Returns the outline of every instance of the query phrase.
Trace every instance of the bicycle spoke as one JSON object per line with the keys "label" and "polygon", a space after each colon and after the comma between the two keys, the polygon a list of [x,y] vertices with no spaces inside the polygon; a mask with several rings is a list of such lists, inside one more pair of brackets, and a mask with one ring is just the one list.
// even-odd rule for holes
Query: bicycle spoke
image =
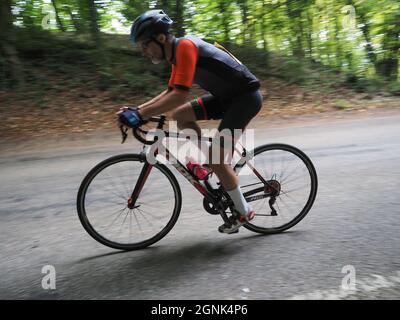
{"label": "bicycle spoke", "polygon": [[286,176],[282,175],[281,174],[280,179],[281,183],[283,183],[290,177],[297,172],[297,167],[295,166]]}
{"label": "bicycle spoke", "polygon": [[124,218],[120,226],[117,234],[120,235],[121,233],[122,227],[124,224],[127,218],[128,214],[130,214],[130,213],[129,209],[126,213]]}
{"label": "bicycle spoke", "polygon": [[154,224],[150,222],[146,216],[146,213],[139,209],[138,210],[139,212],[143,217],[151,226],[153,229],[153,230],[157,231],[157,228],[156,230]]}
{"label": "bicycle spoke", "polygon": [[[283,175],[285,171],[287,168],[288,167],[284,167],[281,171],[280,169],[281,174],[279,175]],[[282,165],[283,163],[283,154],[281,157],[281,168],[284,166]]]}
{"label": "bicycle spoke", "polygon": [[139,173],[143,168],[143,162],[138,161],[137,156],[127,155],[122,155],[110,158],[90,172],[81,185],[78,202],[78,211],[82,223],[86,228],[90,235],[103,244],[120,249],[136,249],[147,246],[161,239],[172,227],[177,219],[181,205],[181,198],[178,183],[174,179],[167,167],[158,163],[147,177],[139,196],[136,200],[135,209],[128,209],[128,201],[137,183]]}
{"label": "bicycle spoke", "polygon": [[[163,217],[159,217],[155,216],[151,213],[142,209],[141,210],[142,214],[147,215],[148,215],[153,218],[155,218],[155,221],[160,221],[158,220],[162,218]],[[164,226],[160,225],[158,227],[162,228]]]}
{"label": "bicycle spoke", "polygon": [[125,207],[116,211],[115,211],[112,213],[108,215],[107,214],[107,218],[108,218],[126,209],[127,208],[125,205]]}
{"label": "bicycle spoke", "polygon": [[285,189],[287,185],[288,186],[292,183],[293,183],[299,180],[300,180],[301,177],[299,175],[299,177],[289,180],[291,181],[286,181],[282,183],[281,182],[282,189],[285,185]]}
{"label": "bicycle spoke", "polygon": [[116,193],[115,190],[109,187],[107,187],[107,191],[113,194],[119,198],[125,201],[128,199],[126,198],[125,198],[121,195]]}
{"label": "bicycle spoke", "polygon": [[309,184],[304,184],[304,185],[297,187],[293,189],[291,189],[287,191],[284,192],[287,194],[293,192],[295,192],[299,190],[304,190],[305,187],[309,186]]}
{"label": "bicycle spoke", "polygon": [[[159,209],[163,207],[161,205],[156,207],[155,207],[152,205],[148,203],[146,203],[138,202],[137,205],[144,206],[145,208],[149,207],[147,208],[155,210],[161,210]],[[154,216],[158,219],[161,217]]]}
{"label": "bicycle spoke", "polygon": [[281,210],[279,205],[277,200],[275,203],[276,204],[278,208],[277,212],[282,213],[282,210]]}
{"label": "bicycle spoke", "polygon": [[134,209],[133,212],[137,225],[138,226],[141,233],[143,236],[143,231],[141,227],[138,219],[135,212],[134,213]]}
{"label": "bicycle spoke", "polygon": [[132,218],[133,212],[130,212],[130,217],[129,232],[129,240],[128,238],[129,242],[132,238]]}
{"label": "bicycle spoke", "polygon": [[[123,194],[126,192],[121,192],[121,189],[117,187],[113,179],[110,175],[110,174],[106,169],[106,174],[108,175],[110,184],[113,186],[114,190],[121,194]],[[129,193],[126,194],[126,199],[129,198]]]}
{"label": "bicycle spoke", "polygon": [[121,211],[117,216],[112,222],[111,224],[107,226],[107,228],[111,227],[122,214],[127,208],[125,208],[122,210]]}
{"label": "bicycle spoke", "polygon": [[262,173],[264,178],[267,178],[267,174],[265,170],[266,170],[266,165],[265,161],[262,161],[262,165],[261,166],[257,166],[256,169],[262,168],[261,169]]}
{"label": "bicycle spoke", "polygon": [[[279,198],[279,199],[282,203],[288,210],[288,211],[290,214],[292,210],[293,209],[289,207],[284,200],[280,197]],[[283,211],[281,212],[282,214],[283,217]]]}
{"label": "bicycle spoke", "polygon": [[290,195],[285,193],[286,192],[282,192],[282,194],[289,198],[291,198],[291,199],[302,207],[304,205],[300,203],[294,198],[294,197]]}
{"label": "bicycle spoke", "polygon": [[[297,149],[288,145],[277,144],[273,145],[267,145],[258,149],[258,153],[254,155],[254,166],[266,181],[275,180],[280,184],[279,195],[272,206],[276,210],[277,216],[271,216],[272,211],[269,201],[271,201],[271,195],[251,203],[255,208],[256,216],[272,217],[266,219],[256,220],[248,224],[250,230],[262,233],[279,232],[289,228],[300,221],[300,219],[295,219],[300,213],[304,213],[309,200],[314,201],[316,185],[314,185],[315,170],[309,160]],[[265,192],[257,176],[251,173],[247,176],[239,177],[245,180],[242,189],[253,196],[261,195]],[[257,190],[256,194],[251,192]]]}

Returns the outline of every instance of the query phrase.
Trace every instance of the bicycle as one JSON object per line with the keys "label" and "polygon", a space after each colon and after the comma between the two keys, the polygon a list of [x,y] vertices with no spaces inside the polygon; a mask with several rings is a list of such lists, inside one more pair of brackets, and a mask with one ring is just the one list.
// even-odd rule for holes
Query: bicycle
{"label": "bicycle", "polygon": [[[174,226],[180,214],[182,203],[182,195],[178,181],[169,168],[158,160],[155,164],[148,163],[144,149],[141,153],[116,155],[97,164],[86,176],[80,186],[77,199],[77,209],[79,218],[84,228],[95,240],[114,249],[127,250],[135,250],[142,249],[155,243],[165,237]],[[301,221],[311,209],[317,194],[318,182],[316,171],[313,164],[307,155],[297,148],[286,144],[277,143],[258,146],[251,152],[242,147],[242,151],[235,147],[240,156],[239,161],[234,165],[234,169],[239,178],[244,196],[257,212],[255,218],[242,226],[249,230],[263,234],[279,233],[289,229]],[[213,187],[209,180],[201,181],[165,148],[166,159],[203,195],[203,207],[208,213],[221,216],[225,223],[229,223],[228,215],[233,213],[233,203],[219,182]],[[163,116],[149,118],[147,123],[153,123],[169,138],[187,138],[179,133],[172,133],[163,129],[167,117]],[[137,140],[145,145],[153,145],[158,139],[148,139],[149,130],[142,126],[132,130]],[[128,133],[121,126],[122,144],[126,140]],[[211,137],[201,137],[206,141],[213,142]],[[125,224],[129,219],[130,224],[127,229]],[[294,208],[290,200],[300,208]],[[281,170],[276,170],[279,161]],[[264,207],[268,199],[268,206]],[[300,199],[301,194],[306,195]]]}

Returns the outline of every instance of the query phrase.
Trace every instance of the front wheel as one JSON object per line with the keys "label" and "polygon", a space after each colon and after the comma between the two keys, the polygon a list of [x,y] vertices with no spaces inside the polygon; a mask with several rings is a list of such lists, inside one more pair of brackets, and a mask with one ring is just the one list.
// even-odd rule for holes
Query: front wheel
{"label": "front wheel", "polygon": [[[175,177],[167,167],[158,163],[150,166],[142,156],[137,154],[124,154],[107,159],[95,166],[86,176],[80,186],[77,199],[77,209],[79,218],[86,231],[97,241],[112,248],[124,250],[135,250],[144,248],[160,240],[173,228],[180,214],[182,199],[180,187]],[[145,164],[149,171],[134,206],[130,206],[131,196]]]}

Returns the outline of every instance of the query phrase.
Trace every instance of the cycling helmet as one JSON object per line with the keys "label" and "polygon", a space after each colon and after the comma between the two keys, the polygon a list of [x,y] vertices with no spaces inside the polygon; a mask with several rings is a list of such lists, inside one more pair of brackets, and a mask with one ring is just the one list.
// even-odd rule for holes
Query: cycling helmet
{"label": "cycling helmet", "polygon": [[163,10],[157,9],[159,10],[151,10],[147,11],[135,19],[131,28],[130,39],[133,43],[137,43],[138,41],[148,39],[155,38],[156,35],[162,33],[167,34],[173,22]]}

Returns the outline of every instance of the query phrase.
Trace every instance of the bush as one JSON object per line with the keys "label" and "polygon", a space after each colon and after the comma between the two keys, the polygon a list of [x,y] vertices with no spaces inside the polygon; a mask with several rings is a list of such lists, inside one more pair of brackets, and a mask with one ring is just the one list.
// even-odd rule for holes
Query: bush
{"label": "bush", "polygon": [[281,66],[278,70],[284,80],[287,81],[291,83],[302,84],[305,82],[306,78],[305,66],[303,62],[299,60],[293,58],[289,58],[283,62]]}
{"label": "bush", "polygon": [[336,100],[334,105],[335,107],[335,108],[343,110],[350,109],[352,106],[350,102],[346,100]]}
{"label": "bush", "polygon": [[400,82],[398,81],[394,82],[389,83],[388,88],[388,92],[393,95],[398,96],[400,96]]}
{"label": "bush", "polygon": [[347,74],[346,76],[345,85],[359,93],[368,93],[372,94],[380,92],[384,89],[387,84],[387,82],[379,78],[373,79],[368,79],[362,76],[358,76],[354,74]]}

